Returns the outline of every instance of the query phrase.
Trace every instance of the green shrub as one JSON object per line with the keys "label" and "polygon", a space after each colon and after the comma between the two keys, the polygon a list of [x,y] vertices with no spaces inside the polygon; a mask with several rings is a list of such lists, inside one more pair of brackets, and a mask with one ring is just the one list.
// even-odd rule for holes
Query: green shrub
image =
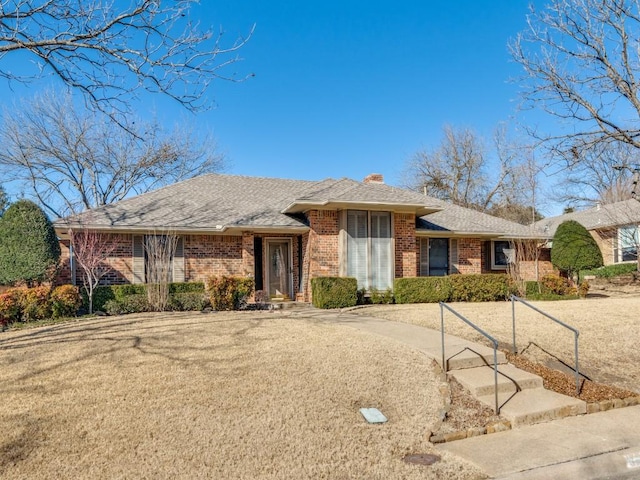
{"label": "green shrub", "polygon": [[222,311],[225,310],[237,310],[245,307],[247,298],[253,293],[254,284],[253,279],[249,278],[226,276],[208,277],[206,284],[207,290],[210,296],[211,304],[214,309]]}
{"label": "green shrub", "polygon": [[58,240],[52,224],[42,209],[34,203],[28,200],[19,200],[11,205],[0,218],[0,284],[11,285],[24,282],[28,285],[37,284],[52,279],[55,274],[61,252]]}
{"label": "green shrub", "polygon": [[525,294],[526,298],[530,298],[533,295],[538,295],[542,293],[542,288],[541,284],[537,281],[526,281],[525,284]]}
{"label": "green shrub", "polygon": [[637,271],[637,263],[624,263],[622,264],[615,264],[601,267],[601,268],[590,270],[585,270],[581,271],[580,275],[583,279],[587,275],[592,275],[598,278],[609,278],[630,273],[633,273]]}
{"label": "green shrub", "polygon": [[501,301],[508,300],[512,294],[518,292],[514,284],[508,275],[500,274],[470,274],[468,275],[453,275],[449,277],[451,284],[451,296],[450,301],[455,302],[482,302]]}
{"label": "green shrub", "polygon": [[209,300],[204,292],[199,293],[195,292],[186,292],[184,293],[176,293],[170,296],[169,307],[172,311],[201,311],[210,305]]}
{"label": "green shrub", "polygon": [[82,299],[78,291],[78,288],[71,285],[62,285],[53,289],[50,296],[51,311],[54,318],[67,317],[75,316],[82,303]]}
{"label": "green shrub", "polygon": [[581,298],[577,295],[559,295],[551,293],[537,293],[527,297],[527,301],[550,301],[569,300],[573,300]]}
{"label": "green shrub", "polygon": [[544,294],[567,295],[571,293],[571,286],[568,281],[568,280],[557,275],[550,274],[542,277],[541,281],[542,289],[542,293]]}
{"label": "green shrub", "polygon": [[151,306],[146,295],[132,294],[119,299],[108,300],[104,305],[105,312],[110,315],[118,315],[147,312],[151,311]]}
{"label": "green shrub", "polygon": [[388,289],[384,291],[374,290],[371,291],[369,299],[372,304],[394,304],[394,295],[392,289]]}
{"label": "green shrub", "polygon": [[179,283],[169,283],[169,294],[171,295],[191,293],[205,293],[205,287],[204,282],[183,282]]}
{"label": "green shrub", "polygon": [[394,281],[394,294],[396,303],[400,304],[417,303],[427,303],[448,302],[451,295],[451,288],[450,277],[411,277],[407,278],[399,278]]}
{"label": "green shrub", "polygon": [[313,307],[325,309],[350,307],[357,305],[357,279],[349,277],[320,277],[311,279],[312,297]]}
{"label": "green shrub", "polygon": [[[147,295],[147,284],[125,284],[121,285],[97,286],[94,292],[94,310],[106,311],[105,304],[111,300],[123,300],[128,297],[134,295]],[[193,293],[205,294],[205,288],[204,283],[200,282],[181,282],[179,283],[173,283],[169,284],[169,292],[170,296]],[[88,305],[86,293],[82,288],[83,302],[84,305]]]}
{"label": "green shrub", "polygon": [[49,298],[51,291],[49,286],[41,286],[40,287],[28,288],[23,290],[21,298],[22,318],[23,321],[32,321],[45,319],[51,317],[51,305]]}
{"label": "green shrub", "polygon": [[586,228],[576,221],[570,220],[561,223],[558,227],[554,235],[551,251],[551,261],[554,267],[563,272],[567,272],[571,277],[582,270],[600,267],[603,265],[603,261],[602,254],[596,242]]}

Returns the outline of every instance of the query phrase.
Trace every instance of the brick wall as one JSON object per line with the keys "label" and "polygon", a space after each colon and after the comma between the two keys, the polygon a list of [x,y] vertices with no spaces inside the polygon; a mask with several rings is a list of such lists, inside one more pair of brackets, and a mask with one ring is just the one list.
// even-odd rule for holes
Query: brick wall
{"label": "brick wall", "polygon": [[470,238],[458,238],[458,262],[456,266],[460,274],[478,274],[483,273],[483,267],[486,263],[485,261],[483,243],[480,239]]}
{"label": "brick wall", "polygon": [[[110,241],[116,243],[115,249],[105,261],[105,267],[109,269],[106,274],[100,279],[100,285],[119,284],[125,284],[133,282],[132,235],[120,234],[107,234]],[[60,243],[61,250],[60,271],[54,283],[58,284],[71,283],[72,278],[71,273],[69,253],[69,240],[62,240]],[[82,279],[83,271],[76,261],[75,269],[76,279],[76,285],[83,285]]]}
{"label": "brick wall", "polygon": [[307,213],[307,218],[311,229],[307,237],[304,253],[305,261],[308,265],[308,270],[304,287],[305,295],[305,299],[310,300],[310,282],[313,277],[339,276],[339,257],[338,253],[339,245],[339,228],[338,211],[313,210]]}
{"label": "brick wall", "polygon": [[190,282],[200,281],[204,282],[207,277],[224,275],[241,276],[245,275],[245,265],[250,263],[249,259],[243,259],[243,251],[244,247],[243,236],[217,235],[185,235],[184,239],[185,281]]}
{"label": "brick wall", "polygon": [[395,213],[393,217],[394,221],[395,262],[395,277],[397,278],[417,276],[419,246],[416,241],[415,222],[415,215],[411,214],[403,214]]}
{"label": "brick wall", "polygon": [[595,240],[602,254],[604,265],[610,265],[615,263],[614,251],[618,240],[617,235],[617,228],[609,228],[611,229],[591,230],[590,233]]}
{"label": "brick wall", "polygon": [[58,271],[54,284],[57,285],[70,284],[72,283],[72,279],[70,261],[70,240],[62,240],[59,242],[61,253]]}
{"label": "brick wall", "polygon": [[520,274],[524,280],[531,281],[540,280],[543,276],[553,274],[558,274],[551,263],[550,253],[550,249],[546,248],[538,249],[537,272],[536,269],[536,263],[534,260],[522,261],[520,263]]}

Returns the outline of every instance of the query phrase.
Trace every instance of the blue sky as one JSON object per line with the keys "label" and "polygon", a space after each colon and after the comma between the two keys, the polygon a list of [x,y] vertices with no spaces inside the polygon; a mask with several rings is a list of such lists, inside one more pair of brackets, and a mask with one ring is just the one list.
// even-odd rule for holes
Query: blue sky
{"label": "blue sky", "polygon": [[526,3],[517,1],[464,1],[450,2],[418,1],[266,2],[265,1],[210,2],[218,7],[203,8],[204,17],[222,24],[230,37],[246,32],[255,21],[256,29],[250,42],[241,53],[245,61],[236,67],[240,73],[255,72],[255,77],[241,84],[217,84],[211,89],[219,107],[205,117],[231,162],[230,171],[234,173],[313,179],[345,176],[359,179],[372,172],[382,173],[389,183],[397,183],[406,160],[417,150],[438,144],[444,124],[470,127],[489,138],[499,121],[512,123],[517,103],[517,86],[508,80],[519,74],[519,67],[510,61],[506,42],[525,27]]}
{"label": "blue sky", "polygon": [[[223,27],[228,43],[248,32],[255,23],[253,38],[239,53],[245,60],[231,67],[241,76],[251,73],[256,75],[242,83],[214,82],[209,93],[218,106],[212,111],[192,115],[165,98],[144,95],[137,109],[141,117],[156,115],[161,122],[172,123],[177,117],[212,131],[228,160],[227,173],[307,179],[344,176],[359,179],[372,172],[382,173],[389,184],[397,184],[406,162],[417,150],[437,146],[444,124],[473,128],[489,140],[498,122],[506,122],[514,129],[518,86],[508,80],[520,74],[520,67],[511,62],[506,43],[526,26],[527,2],[510,0],[408,1],[321,1],[245,0],[227,1],[205,0],[194,12],[204,26]],[[25,90],[10,91],[0,86],[0,104],[8,105]],[[38,82],[29,88],[32,93],[39,88]]]}

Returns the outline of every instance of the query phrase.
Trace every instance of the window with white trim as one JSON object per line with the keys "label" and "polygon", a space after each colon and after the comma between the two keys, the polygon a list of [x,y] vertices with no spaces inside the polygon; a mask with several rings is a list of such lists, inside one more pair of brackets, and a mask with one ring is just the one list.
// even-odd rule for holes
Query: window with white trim
{"label": "window with white trim", "polygon": [[640,244],[640,238],[639,227],[636,225],[629,225],[618,228],[618,239],[617,237],[618,245],[616,263],[631,261],[637,261],[638,247]]}
{"label": "window with white trim", "polygon": [[356,278],[358,282],[358,287],[370,290],[385,290],[392,287],[393,281],[393,260],[391,222],[391,212],[347,210],[347,276]]}
{"label": "window with white trim", "polygon": [[506,270],[508,265],[508,258],[507,251],[510,250],[510,242],[508,241],[498,240],[500,241],[491,241],[491,268],[494,270]]}

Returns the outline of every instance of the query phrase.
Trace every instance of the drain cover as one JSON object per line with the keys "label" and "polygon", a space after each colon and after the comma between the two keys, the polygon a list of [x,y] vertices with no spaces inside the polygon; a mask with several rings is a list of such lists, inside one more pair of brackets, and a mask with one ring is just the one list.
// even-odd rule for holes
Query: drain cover
{"label": "drain cover", "polygon": [[407,463],[422,465],[431,465],[435,463],[441,459],[441,457],[437,455],[433,454],[411,454],[404,457],[403,460]]}
{"label": "drain cover", "polygon": [[387,422],[387,418],[376,408],[360,408],[360,412],[364,417],[368,423],[372,423],[374,424]]}

